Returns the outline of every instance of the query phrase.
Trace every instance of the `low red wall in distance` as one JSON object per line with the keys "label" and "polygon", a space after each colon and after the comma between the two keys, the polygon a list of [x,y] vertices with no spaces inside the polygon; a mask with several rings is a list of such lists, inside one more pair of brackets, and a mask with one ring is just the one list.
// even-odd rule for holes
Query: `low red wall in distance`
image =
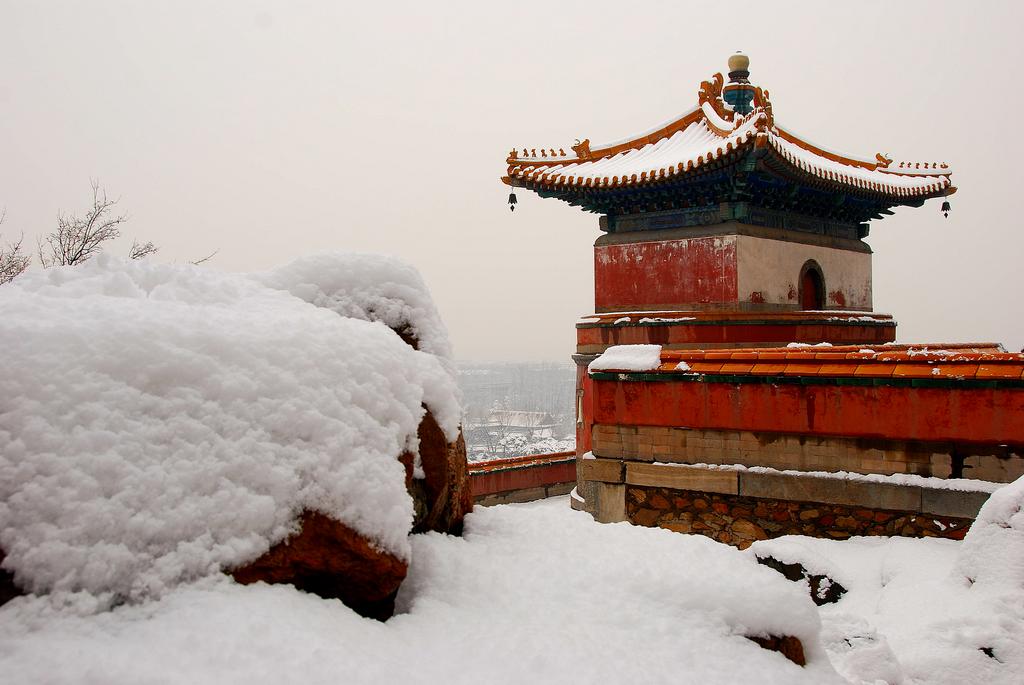
{"label": "low red wall in distance", "polygon": [[473,497],[477,498],[486,495],[554,485],[576,481],[576,464],[574,452],[563,452],[551,454],[527,456],[481,462],[473,462],[468,465]]}

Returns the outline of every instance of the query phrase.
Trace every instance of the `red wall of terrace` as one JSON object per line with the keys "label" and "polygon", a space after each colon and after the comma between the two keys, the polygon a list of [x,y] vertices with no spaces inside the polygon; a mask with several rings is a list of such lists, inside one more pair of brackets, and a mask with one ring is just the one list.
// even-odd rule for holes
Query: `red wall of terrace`
{"label": "red wall of terrace", "polygon": [[581,455],[591,451],[594,410],[594,393],[592,387],[593,382],[589,377],[587,365],[583,364],[576,364],[576,407],[577,411],[576,422],[576,454]]}
{"label": "red wall of terrace", "polygon": [[996,444],[1024,444],[1024,393],[1017,389],[964,389],[876,386],[850,386],[675,381],[607,381],[594,379],[594,423],[603,424],[672,426],[791,433],[933,441],[944,440]]}
{"label": "red wall of terrace", "polygon": [[548,486],[556,484],[571,482],[576,480],[576,464],[573,453],[558,453],[547,455],[538,455],[473,463],[469,465],[470,482],[473,496],[478,498],[484,495]]}
{"label": "red wall of terrace", "polygon": [[736,243],[719,237],[687,239],[595,246],[595,303],[597,312],[651,309],[676,310],[689,308],[694,304],[733,303],[738,302]]}
{"label": "red wall of terrace", "polygon": [[[674,325],[577,326],[577,346],[598,345],[652,344],[679,346],[694,346],[724,344],[734,345],[739,344],[754,346],[765,343],[802,342],[815,343],[826,341],[835,344],[881,344],[895,340],[895,326],[859,325],[855,323],[839,322],[829,325],[779,320],[780,316],[760,315],[766,322],[755,324],[724,320],[719,324],[690,325],[684,322]],[[759,318],[756,312],[748,315],[751,320]]]}

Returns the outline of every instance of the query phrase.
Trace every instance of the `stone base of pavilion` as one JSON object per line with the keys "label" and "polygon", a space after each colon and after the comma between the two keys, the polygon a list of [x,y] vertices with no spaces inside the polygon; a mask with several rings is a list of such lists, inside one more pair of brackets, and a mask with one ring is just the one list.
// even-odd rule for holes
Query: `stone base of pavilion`
{"label": "stone base of pavilion", "polygon": [[857,535],[962,537],[992,490],[1024,474],[1024,354],[1005,353],[993,344],[912,346],[902,345],[770,349],[663,351],[660,368],[647,372],[613,371],[590,372],[582,405],[581,454],[577,461],[577,495],[571,503],[603,522],[622,521],[705,535],[742,548],[756,540],[797,533],[839,539]]}

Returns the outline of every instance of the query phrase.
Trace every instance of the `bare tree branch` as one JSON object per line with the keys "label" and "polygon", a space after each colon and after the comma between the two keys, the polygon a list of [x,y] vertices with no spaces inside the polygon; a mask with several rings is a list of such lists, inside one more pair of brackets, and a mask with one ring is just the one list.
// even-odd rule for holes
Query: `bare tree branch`
{"label": "bare tree branch", "polygon": [[129,253],[129,257],[134,260],[144,258],[157,252],[160,249],[150,241],[141,244],[134,240],[133,241]]}
{"label": "bare tree branch", "polygon": [[209,260],[215,256],[219,253],[219,248],[213,252],[205,257],[191,262],[192,265],[199,265],[204,263]]}
{"label": "bare tree branch", "polygon": [[39,258],[44,267],[59,265],[74,265],[85,261],[101,251],[103,243],[120,236],[120,225],[127,220],[127,215],[111,215],[113,207],[117,204],[117,200],[109,200],[97,181],[92,181],[93,206],[83,217],[59,214],[57,230],[39,241]]}
{"label": "bare tree branch", "polygon": [[[6,247],[0,246],[0,285],[8,283],[25,271],[29,266],[31,259],[30,255],[22,254],[21,250],[23,239],[22,234],[15,243],[7,243]],[[0,213],[0,225],[4,220],[7,212],[3,209]]]}

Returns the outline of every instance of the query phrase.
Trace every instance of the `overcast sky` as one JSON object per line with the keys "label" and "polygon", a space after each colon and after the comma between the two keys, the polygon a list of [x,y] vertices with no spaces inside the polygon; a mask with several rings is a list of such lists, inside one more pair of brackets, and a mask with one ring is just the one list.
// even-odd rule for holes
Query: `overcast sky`
{"label": "overcast sky", "polygon": [[449,327],[458,358],[469,360],[566,360],[574,348],[574,320],[593,311],[592,243],[599,234],[597,216],[520,190],[517,212],[507,210],[504,160],[511,147],[562,147],[585,137],[597,144],[646,130],[695,106],[697,87],[739,49],[751,56],[751,81],[769,89],[777,122],[821,146],[870,159],[881,150],[898,160],[948,161],[954,168],[953,212],[943,220],[937,199],[872,224],[875,309],[897,315],[900,341],[1001,341],[1014,351],[1024,345],[1021,131],[1014,122],[1024,104],[1020,3],[1011,2],[629,2],[418,2],[412,3],[270,2],[0,2],[0,208],[6,208],[3,238],[24,234],[28,244],[53,227],[58,211],[82,211],[90,202],[90,178],[98,179],[131,218],[115,251],[126,252],[132,237],[159,244],[158,260],[186,261],[220,250],[210,265],[227,270],[261,270],[313,251],[333,249],[392,253],[419,266]]}

